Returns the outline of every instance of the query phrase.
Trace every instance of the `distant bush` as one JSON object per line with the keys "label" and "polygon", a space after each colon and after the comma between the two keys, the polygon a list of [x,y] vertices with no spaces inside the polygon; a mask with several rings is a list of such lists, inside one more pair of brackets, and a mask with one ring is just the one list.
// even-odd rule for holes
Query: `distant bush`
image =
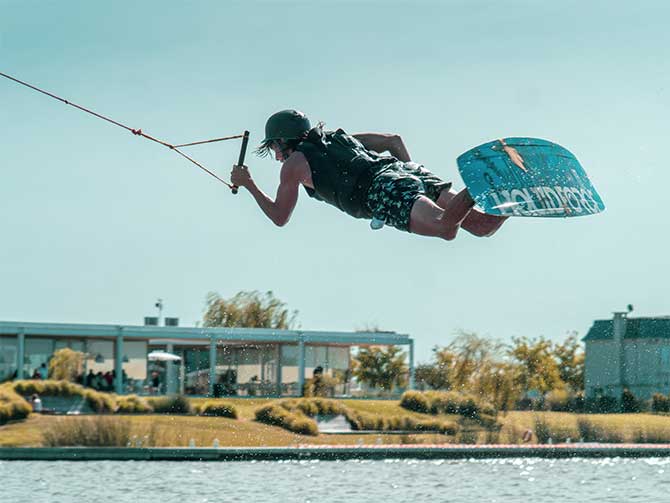
{"label": "distant bush", "polygon": [[[452,435],[458,431],[459,427],[455,422],[436,419],[418,419],[409,415],[386,415],[355,411],[334,400],[318,398],[304,398],[300,399],[287,399],[263,406],[256,411],[256,420],[269,424],[282,427],[297,433],[303,433],[297,430],[299,426],[309,433],[302,434],[318,434],[318,428],[316,422],[311,419],[317,415],[343,415],[354,431],[397,431],[434,432]],[[306,419],[310,421],[309,426],[304,420]]]}
{"label": "distant bush", "polygon": [[116,412],[123,414],[134,414],[149,413],[153,412],[153,407],[143,398],[136,395],[125,395],[117,397],[117,405]]}
{"label": "distant bush", "polygon": [[32,407],[25,399],[15,392],[11,384],[0,386],[0,425],[7,423],[7,422],[25,419],[32,411]]}
{"label": "distant bush", "polygon": [[85,398],[89,406],[96,412],[100,413],[113,412],[116,408],[116,401],[112,395],[85,388],[79,385],[63,380],[58,381],[54,380],[22,380],[20,381],[14,381],[12,385],[15,391],[22,396],[28,396],[33,394],[37,394],[41,396],[77,396]]}
{"label": "distant bush", "polygon": [[431,409],[431,403],[425,393],[417,391],[410,391],[403,393],[400,403],[401,407],[410,410],[421,413],[429,413]]}
{"label": "distant bush", "polygon": [[466,418],[475,419],[479,419],[483,416],[496,416],[497,412],[491,404],[470,394],[447,391],[449,392],[431,391],[426,392],[408,391],[402,395],[400,405],[404,408],[417,412],[424,413],[429,413],[434,415],[441,414],[451,414],[460,415]]}
{"label": "distant bush", "polygon": [[213,416],[230,418],[234,419],[238,419],[238,412],[235,406],[231,402],[213,401],[207,401],[200,407],[199,414],[205,416]]}
{"label": "distant bush", "polygon": [[616,425],[608,427],[601,423],[585,416],[581,416],[577,418],[577,426],[581,440],[588,442],[619,443],[625,440],[623,431],[617,429]]}
{"label": "distant bush", "polygon": [[83,352],[75,351],[69,348],[63,348],[55,351],[49,362],[48,374],[50,379],[57,380],[64,380],[74,382],[81,370],[85,356]]}
{"label": "distant bush", "polygon": [[356,411],[349,408],[334,400],[321,401],[319,404],[318,399],[316,402],[320,410],[320,414],[343,414],[351,426],[353,430],[362,431],[362,430],[383,431],[426,431],[453,434],[458,430],[458,426],[455,422],[430,419],[417,419],[409,415],[387,415],[368,413]]}
{"label": "distant bush", "polygon": [[194,410],[189,399],[182,395],[173,395],[162,397],[149,399],[149,403],[152,407],[155,413],[160,414],[192,414]]}
{"label": "distant bush", "polygon": [[563,443],[569,440],[577,440],[580,431],[572,425],[566,424],[556,421],[551,421],[542,413],[534,414],[534,432],[538,442],[542,444],[551,443]]}
{"label": "distant bush", "polygon": [[454,435],[459,430],[459,426],[453,421],[444,421],[437,419],[418,419],[409,415],[393,415],[389,416],[355,411],[348,408],[345,412],[345,416],[354,431],[389,431],[433,432],[450,435]]}
{"label": "distant bush", "polygon": [[594,399],[589,399],[586,403],[586,411],[593,413],[617,413],[621,411],[621,407],[617,398],[607,395],[601,395]]}
{"label": "distant bush", "polygon": [[128,444],[131,428],[131,422],[127,419],[110,416],[105,417],[83,418],[61,418],[48,424],[42,433],[44,445],[48,447],[68,446],[107,447],[124,447]]}
{"label": "distant bush", "polygon": [[290,424],[290,431],[298,434],[305,435],[318,436],[318,427],[315,422],[311,419],[307,417],[299,417],[294,418]]}
{"label": "distant bush", "polygon": [[316,422],[297,410],[291,411],[276,403],[271,403],[261,407],[255,411],[255,419],[260,422],[274,426],[278,426],[298,434],[318,436],[318,428]]}
{"label": "distant bush", "polygon": [[568,391],[564,389],[557,389],[551,391],[546,394],[544,402],[545,408],[546,410],[558,412],[566,412],[570,410],[570,395]]}
{"label": "distant bush", "polygon": [[652,412],[660,412],[665,413],[670,412],[670,398],[667,396],[660,393],[656,393],[652,396],[651,403],[651,408]]}
{"label": "distant bush", "polygon": [[568,409],[569,412],[577,413],[581,413],[585,411],[585,399],[583,391],[581,391],[576,393],[572,393],[569,400]]}
{"label": "distant bush", "polygon": [[624,389],[622,393],[621,400],[621,411],[624,413],[632,413],[639,412],[641,408],[641,405],[638,400],[632,392],[628,389]]}

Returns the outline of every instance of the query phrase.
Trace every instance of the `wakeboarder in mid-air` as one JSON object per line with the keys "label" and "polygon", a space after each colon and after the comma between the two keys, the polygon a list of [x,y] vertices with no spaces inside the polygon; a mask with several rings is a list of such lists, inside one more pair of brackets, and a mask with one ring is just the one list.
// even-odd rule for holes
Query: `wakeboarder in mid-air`
{"label": "wakeboarder in mid-air", "polygon": [[[467,188],[456,193],[450,184],[411,160],[405,144],[398,134],[364,133],[350,135],[341,129],[324,131],[321,123],[313,128],[304,113],[294,110],[283,110],[272,115],[266,122],[265,137],[256,152],[261,155],[273,154],[282,163],[279,186],[274,201],[257,187],[244,163],[249,133],[176,144],[162,140],[96,112],[0,71],[1,76],[170,149],[237,193],[241,185],[251,193],[262,210],[276,224],[283,227],[288,221],[296,205],[300,186],[304,187],[309,196],[332,205],[354,217],[369,219],[373,230],[388,225],[411,233],[453,240],[461,227],[479,237],[492,236],[509,217],[575,217],[600,213],[605,209],[604,203],[579,162],[570,151],[551,141],[530,137],[504,137],[472,148],[457,158],[458,170]],[[182,151],[186,147],[213,143],[242,138],[238,160],[233,167],[230,183]]]}
{"label": "wakeboarder in mid-air", "polygon": [[509,217],[483,213],[477,209],[467,189],[456,192],[451,189],[451,183],[444,181],[420,165],[413,162],[401,137],[396,134],[372,133],[348,134],[341,129],[326,132],[320,124],[313,127],[305,114],[295,110],[284,110],[274,114],[267,120],[264,139],[256,152],[262,156],[274,153],[275,159],[281,163],[280,180],[275,199],[265,194],[255,183],[247,167],[243,165],[234,165],[231,174],[231,184],[248,189],[262,210],[278,227],[288,223],[297,201],[301,185],[309,196],[332,205],[356,218],[370,219],[373,229],[387,225],[415,234],[453,240],[461,227],[475,236],[485,237],[493,235]]}

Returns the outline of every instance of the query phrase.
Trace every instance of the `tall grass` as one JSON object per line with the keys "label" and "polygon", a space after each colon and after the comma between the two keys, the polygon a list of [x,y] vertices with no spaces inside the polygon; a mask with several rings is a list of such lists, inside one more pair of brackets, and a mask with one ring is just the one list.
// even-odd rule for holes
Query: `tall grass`
{"label": "tall grass", "polygon": [[580,437],[578,429],[574,424],[559,422],[549,422],[547,414],[535,414],[534,419],[534,432],[538,442],[543,444],[550,443],[564,443],[568,441],[575,441]]}
{"label": "tall grass", "polygon": [[353,430],[358,431],[390,431],[435,432],[443,434],[453,435],[457,432],[459,427],[455,422],[429,418],[419,419],[409,415],[385,415],[359,411],[354,410],[335,400],[319,398],[304,398],[283,400],[263,406],[256,411],[256,420],[272,425],[279,426],[294,432],[313,435],[318,435],[318,428],[316,423],[312,418],[318,415],[344,415]]}
{"label": "tall grass", "polygon": [[318,435],[318,428],[315,421],[297,409],[291,411],[278,404],[268,404],[256,410],[255,417],[257,421],[273,426],[277,426],[298,434],[315,436]]}
{"label": "tall grass", "polygon": [[189,399],[182,395],[173,395],[169,396],[148,399],[148,403],[152,407],[154,412],[160,414],[193,414],[194,409]]}
{"label": "tall grass", "polygon": [[22,380],[15,381],[11,384],[16,392],[24,396],[35,394],[43,396],[77,396],[85,398],[90,407],[95,411],[99,413],[113,412],[116,408],[116,400],[112,395],[96,391],[67,381],[45,380]]}
{"label": "tall grass", "polygon": [[[612,428],[612,425],[605,422],[594,420],[585,416],[579,416],[576,420],[580,438],[585,442],[622,443],[626,438],[623,431],[619,428]],[[637,431],[645,431],[643,429]]]}
{"label": "tall grass", "polygon": [[224,417],[233,419],[237,419],[239,415],[236,406],[230,402],[222,401],[207,401],[198,408],[199,414],[205,416],[213,416]]}
{"label": "tall grass", "polygon": [[96,416],[91,418],[60,418],[46,427],[42,434],[44,445],[49,447],[68,446],[103,447],[124,447],[128,445],[132,423],[128,419],[110,416]]}
{"label": "tall grass", "polygon": [[21,420],[26,418],[32,411],[32,406],[17,393],[16,393],[11,385],[2,385],[0,388],[0,425],[4,424],[10,421]]}
{"label": "tall grass", "polygon": [[149,413],[153,412],[153,408],[145,398],[139,397],[136,395],[125,395],[117,397],[116,402],[117,403],[116,410],[117,413],[128,414],[136,414]]}
{"label": "tall grass", "polygon": [[472,419],[479,419],[483,417],[495,417],[498,413],[491,404],[479,398],[469,394],[449,391],[445,392],[439,391],[429,391],[425,392],[415,391],[407,391],[402,395],[400,404],[403,408],[417,412],[436,415],[441,414],[455,414]]}

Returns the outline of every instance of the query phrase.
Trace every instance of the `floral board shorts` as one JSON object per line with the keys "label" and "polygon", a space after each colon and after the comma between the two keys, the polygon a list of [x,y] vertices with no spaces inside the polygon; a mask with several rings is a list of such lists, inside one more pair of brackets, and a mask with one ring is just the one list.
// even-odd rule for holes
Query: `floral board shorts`
{"label": "floral board shorts", "polygon": [[398,163],[375,177],[368,191],[365,204],[375,220],[382,220],[387,225],[409,232],[409,226],[411,210],[416,200],[423,195],[434,201],[438,199],[442,190],[451,188],[451,183],[444,181],[420,165],[412,162]]}

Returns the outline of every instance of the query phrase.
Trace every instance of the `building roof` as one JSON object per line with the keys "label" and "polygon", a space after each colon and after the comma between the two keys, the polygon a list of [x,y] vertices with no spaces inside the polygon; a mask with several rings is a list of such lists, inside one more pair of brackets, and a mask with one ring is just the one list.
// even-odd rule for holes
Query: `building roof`
{"label": "building roof", "polygon": [[[653,318],[627,318],[624,338],[629,339],[652,338],[670,338],[670,317],[655,317]],[[613,339],[613,320],[596,320],[582,341],[600,340]]]}
{"label": "building roof", "polygon": [[0,335],[15,335],[20,333],[29,336],[40,336],[102,338],[113,338],[121,335],[125,339],[155,340],[162,339],[177,339],[231,341],[296,343],[300,341],[316,344],[373,345],[400,345],[413,343],[409,335],[392,332],[340,332],[241,328],[183,327],[173,327],[90,324],[43,323],[0,321]]}

